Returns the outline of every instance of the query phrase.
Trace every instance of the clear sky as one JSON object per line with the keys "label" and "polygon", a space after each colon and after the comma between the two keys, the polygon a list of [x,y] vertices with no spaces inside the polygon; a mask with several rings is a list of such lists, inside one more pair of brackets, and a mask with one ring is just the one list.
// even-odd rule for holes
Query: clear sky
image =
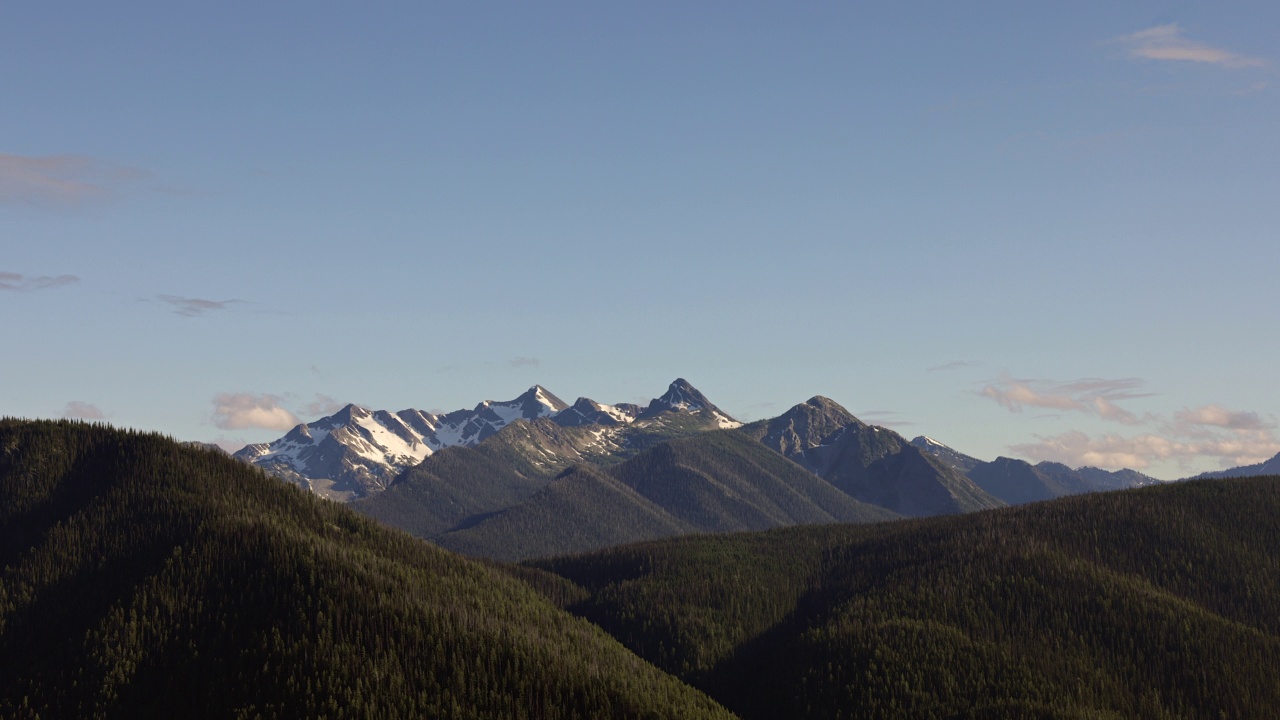
{"label": "clear sky", "polygon": [[909,437],[924,433],[969,454],[1140,469],[1166,479],[1276,455],[1280,348],[1280,4],[1268,2],[642,3],[9,2],[0,8],[0,415],[88,418],[231,446],[270,439],[347,401],[382,409],[451,410],[514,397],[536,382],[567,400],[639,401],[661,394],[672,378],[685,377],[738,419],[770,417],[818,393]]}

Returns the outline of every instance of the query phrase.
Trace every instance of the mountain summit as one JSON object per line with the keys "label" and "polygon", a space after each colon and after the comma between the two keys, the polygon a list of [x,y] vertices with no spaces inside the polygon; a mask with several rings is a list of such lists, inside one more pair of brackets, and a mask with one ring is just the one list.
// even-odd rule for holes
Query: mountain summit
{"label": "mountain summit", "polygon": [[714,420],[717,426],[723,429],[739,427],[741,423],[730,417],[713,404],[698,390],[685,379],[677,378],[663,395],[652,400],[646,409],[639,415],[638,419],[646,419],[656,417],[664,413],[675,412],[702,413]]}
{"label": "mountain summit", "polygon": [[744,429],[763,444],[817,475],[857,500],[886,508],[904,515],[917,516],[955,513],[997,507],[1004,504],[982,490],[961,472],[938,461],[891,430],[863,423],[841,406],[828,398],[816,396],[774,419],[753,424]]}
{"label": "mountain summit", "polygon": [[[347,501],[381,492],[400,474],[445,447],[474,447],[517,421],[536,422],[544,419],[566,428],[585,427],[616,431],[634,425],[639,443],[629,451],[638,451],[658,438],[700,430],[737,427],[742,424],[722,412],[684,378],[673,381],[666,392],[643,409],[633,404],[606,405],[584,397],[569,405],[541,385],[535,385],[511,401],[498,402],[486,400],[469,410],[463,409],[441,415],[414,409],[391,412],[348,405],[333,415],[298,425],[277,441],[248,445],[234,456],[331,499]],[[626,442],[601,435],[595,438],[601,452],[627,449]]]}

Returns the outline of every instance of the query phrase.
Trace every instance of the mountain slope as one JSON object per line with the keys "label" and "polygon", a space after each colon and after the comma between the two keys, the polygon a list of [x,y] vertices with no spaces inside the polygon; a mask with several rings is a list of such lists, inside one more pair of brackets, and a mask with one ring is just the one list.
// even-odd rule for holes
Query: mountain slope
{"label": "mountain slope", "polygon": [[1280,474],[1280,453],[1272,458],[1261,463],[1236,467],[1225,470],[1208,472],[1195,476],[1199,479],[1246,477],[1266,475],[1275,475]]}
{"label": "mountain slope", "polygon": [[619,465],[607,467],[576,466],[515,507],[499,512],[473,525],[431,538],[442,546],[465,553],[503,559],[517,559],[590,550],[616,544],[679,534],[751,530],[797,524],[880,521],[897,517],[894,513],[857,502],[823,481],[737,432],[722,431],[675,439],[656,446]]}
{"label": "mountain slope", "polygon": [[967,475],[971,469],[982,462],[975,458],[962,453],[932,438],[925,436],[918,436],[910,441],[913,446],[917,447],[938,459],[944,464],[957,470]]}
{"label": "mountain slope", "polygon": [[710,700],[639,660],[593,626],[571,617],[507,573],[453,556],[214,453],[186,448],[163,438],[80,424],[0,422],[0,717],[675,717],[729,717]]}
{"label": "mountain slope", "polygon": [[756,422],[741,429],[744,433],[817,475],[861,502],[877,505],[907,516],[922,516],[963,512],[1002,506],[1002,502],[986,493],[960,472],[927,454],[891,430],[866,425],[828,398],[817,396],[772,420]]}
{"label": "mountain slope", "polygon": [[969,471],[968,476],[987,492],[1009,504],[1013,505],[1039,501],[1091,491],[1091,487],[1064,465],[1048,464],[1033,466],[1025,461],[1003,457],[999,457],[992,462],[980,463]]}
{"label": "mountain slope", "polygon": [[963,454],[929,437],[921,436],[911,440],[912,444],[942,463],[965,474],[986,492],[1009,504],[1021,504],[1074,494],[1142,487],[1159,484],[1159,480],[1133,470],[1108,471],[1092,467],[1081,467],[1074,470],[1063,464],[1045,461],[1033,466],[1025,461],[1001,457],[989,463]]}
{"label": "mountain slope", "polygon": [[526,501],[484,519],[473,527],[465,527],[431,539],[447,549],[468,555],[513,560],[573,553],[632,542],[697,532],[697,528],[678,519],[605,471],[588,465],[574,466]]}
{"label": "mountain slope", "polygon": [[1280,700],[1274,669],[1280,666],[1280,536],[1280,478],[1187,483],[1071,498],[983,513],[874,525],[788,528],[746,535],[678,538],[532,563],[584,587],[591,596],[571,606],[646,658],[706,691],[745,718],[822,718],[855,715],[868,718],[1151,718],[1270,717]]}

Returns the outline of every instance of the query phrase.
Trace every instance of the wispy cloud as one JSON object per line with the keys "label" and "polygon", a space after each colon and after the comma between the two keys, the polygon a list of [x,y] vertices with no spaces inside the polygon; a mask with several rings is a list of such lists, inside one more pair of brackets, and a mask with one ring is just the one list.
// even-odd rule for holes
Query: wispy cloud
{"label": "wispy cloud", "polygon": [[1027,407],[1079,412],[1122,424],[1135,425],[1144,421],[1135,414],[1118,405],[1119,401],[1150,396],[1149,393],[1137,392],[1144,382],[1137,378],[1106,379],[1102,378],[1087,378],[1065,382],[1037,379],[1019,379],[1003,373],[1000,378],[985,386],[978,394],[991,400],[1012,412],[1020,412]]}
{"label": "wispy cloud", "polygon": [[232,304],[244,302],[236,299],[218,301],[169,295],[158,295],[157,299],[172,306],[174,313],[188,317],[202,316],[206,311],[225,310]]}
{"label": "wispy cloud", "polygon": [[927,368],[925,372],[936,372],[945,371],[977,366],[979,363],[971,361],[961,360],[954,360],[949,362]]}
{"label": "wispy cloud", "polygon": [[301,422],[299,418],[283,406],[283,399],[279,396],[268,394],[234,393],[221,393],[214,398],[213,422],[216,427],[231,430],[253,428],[287,431]]}
{"label": "wispy cloud", "polygon": [[905,427],[915,425],[915,422],[897,419],[902,415],[898,411],[886,410],[864,410],[856,413],[857,417],[867,423],[884,427]]}
{"label": "wispy cloud", "polygon": [[106,415],[102,410],[92,403],[81,401],[72,401],[67,403],[63,414],[63,418],[74,419],[97,420],[105,419]]}
{"label": "wispy cloud", "polygon": [[1204,63],[1232,69],[1265,66],[1267,60],[1243,55],[1188,39],[1183,36],[1182,29],[1175,23],[1151,27],[1113,40],[1127,46],[1132,57],[1145,60]]}
{"label": "wispy cloud", "polygon": [[90,157],[73,155],[27,156],[0,153],[0,205],[52,206],[73,206],[96,200],[108,199],[113,196],[124,182],[146,176],[145,172],[132,168],[118,167]]}
{"label": "wispy cloud", "polygon": [[1192,409],[1185,409],[1175,414],[1175,421],[1181,426],[1209,426],[1240,431],[1244,431],[1270,429],[1275,426],[1274,422],[1265,421],[1256,412],[1234,411],[1215,404],[1211,404]]}
{"label": "wispy cloud", "polygon": [[28,276],[17,273],[0,271],[0,291],[29,291],[54,288],[79,282],[79,277],[73,275],[45,276]]}
{"label": "wispy cloud", "polygon": [[341,409],[345,405],[328,395],[320,394],[316,394],[314,400],[303,407],[303,412],[309,416],[324,416],[329,415]]}
{"label": "wispy cloud", "polygon": [[531,367],[540,367],[540,360],[532,357],[519,356],[511,359],[507,362],[512,368]]}

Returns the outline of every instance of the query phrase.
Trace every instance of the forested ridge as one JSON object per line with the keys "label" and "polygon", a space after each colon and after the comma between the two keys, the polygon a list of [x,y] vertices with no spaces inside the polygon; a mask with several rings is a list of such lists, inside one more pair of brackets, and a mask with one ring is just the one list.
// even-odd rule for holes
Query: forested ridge
{"label": "forested ridge", "polygon": [[187,448],[163,437],[77,423],[0,420],[0,717],[455,717],[460,718],[729,717],[708,698],[637,658],[598,629],[571,616],[507,572],[450,554],[267,476],[219,453]]}
{"label": "forested ridge", "polygon": [[876,718],[1270,718],[1280,701],[1280,478],[1190,482],[969,514],[866,525],[804,526],[749,533],[680,537],[514,566],[462,558],[256,471],[219,453],[182,446],[162,437],[79,423],[0,421],[0,717],[323,717],[560,718],[629,717]]}
{"label": "forested ridge", "polygon": [[590,594],[569,607],[607,630],[644,657],[704,690],[744,718],[1270,718],[1280,703],[1280,478],[1202,482],[1075,497],[1030,506],[869,526],[796,527],[742,535],[679,538],[530,563],[573,581]]}

